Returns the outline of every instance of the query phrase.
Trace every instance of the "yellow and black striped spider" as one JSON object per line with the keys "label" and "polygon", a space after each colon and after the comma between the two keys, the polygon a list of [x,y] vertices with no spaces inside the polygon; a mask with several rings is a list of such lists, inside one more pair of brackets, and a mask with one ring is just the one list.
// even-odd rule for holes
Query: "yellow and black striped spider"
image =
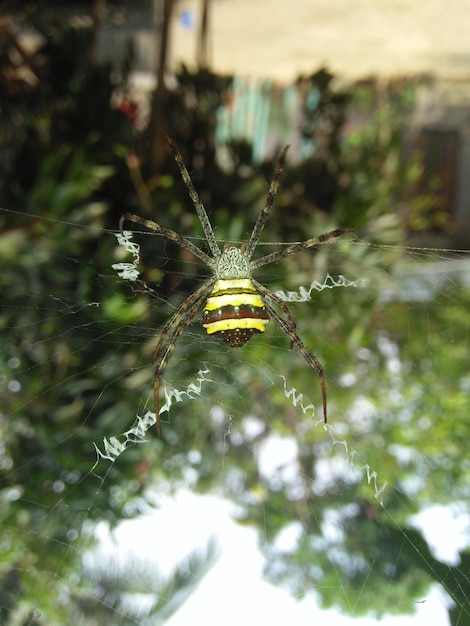
{"label": "yellow and black striped spider", "polygon": [[[124,213],[120,220],[121,233],[125,219],[141,224],[183,247],[208,266],[214,274],[185,300],[163,328],[153,355],[152,363],[156,363],[154,374],[154,400],[158,433],[161,439],[161,425],[159,413],[159,390],[160,378],[177,341],[185,327],[194,321],[198,313],[202,310],[202,324],[208,334],[217,336],[231,347],[241,347],[255,334],[264,332],[270,318],[274,319],[291,340],[291,348],[295,345],[319,378],[322,396],[324,423],[327,423],[327,398],[323,368],[315,355],[305,347],[296,330],[296,322],[284,301],[251,276],[260,267],[347,233],[354,233],[353,229],[337,229],[305,241],[292,244],[283,249],[256,259],[251,258],[270,213],[285,163],[288,146],[284,148],[278,161],[264,207],[258,217],[248,243],[238,248],[228,244],[221,250],[217,242],[205,209],[193,184],[178,148],[170,138],[166,137],[201,223],[212,257],[183,236],[170,229],[131,213]],[[283,314],[278,313],[272,303],[278,305]]]}

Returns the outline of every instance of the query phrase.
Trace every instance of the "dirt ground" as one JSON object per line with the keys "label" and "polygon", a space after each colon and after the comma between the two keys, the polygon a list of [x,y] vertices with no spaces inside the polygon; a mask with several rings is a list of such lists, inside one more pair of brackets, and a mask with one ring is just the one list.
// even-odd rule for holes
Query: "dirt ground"
{"label": "dirt ground", "polygon": [[[241,75],[267,77],[284,82],[290,81],[300,73],[310,73],[322,65],[344,77],[354,79],[374,74],[389,76],[428,72],[443,78],[470,79],[470,0],[213,0],[211,7],[211,68],[223,72],[235,72]],[[202,0],[182,0],[178,5],[172,36],[174,61],[193,64],[195,56],[195,28],[183,24],[198,19]]]}

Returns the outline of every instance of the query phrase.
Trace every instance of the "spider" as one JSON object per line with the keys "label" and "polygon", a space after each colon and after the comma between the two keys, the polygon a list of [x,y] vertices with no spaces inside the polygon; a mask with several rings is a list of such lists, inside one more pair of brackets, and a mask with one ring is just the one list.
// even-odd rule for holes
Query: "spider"
{"label": "spider", "polygon": [[[183,236],[152,221],[131,213],[121,214],[120,229],[122,233],[124,220],[128,220],[145,226],[189,251],[209,267],[213,275],[194,292],[186,298],[163,328],[153,354],[152,363],[156,363],[154,372],[153,387],[158,437],[162,436],[159,408],[159,394],[160,378],[173,351],[176,342],[185,328],[193,321],[202,309],[202,324],[208,334],[219,338],[231,347],[241,347],[254,335],[264,332],[267,323],[271,317],[291,340],[291,348],[295,345],[319,378],[322,396],[324,422],[327,423],[327,397],[323,367],[313,352],[306,348],[296,331],[296,321],[283,300],[253,278],[254,271],[263,266],[347,233],[356,233],[351,229],[336,229],[305,241],[294,243],[283,249],[252,260],[253,253],[270,213],[279,185],[289,145],[283,149],[276,166],[274,176],[270,184],[265,205],[258,217],[248,242],[239,248],[226,243],[221,251],[214,234],[209,218],[189,175],[181,154],[172,139],[164,133],[202,226],[211,257]],[[281,309],[283,316],[273,306],[273,302]]]}

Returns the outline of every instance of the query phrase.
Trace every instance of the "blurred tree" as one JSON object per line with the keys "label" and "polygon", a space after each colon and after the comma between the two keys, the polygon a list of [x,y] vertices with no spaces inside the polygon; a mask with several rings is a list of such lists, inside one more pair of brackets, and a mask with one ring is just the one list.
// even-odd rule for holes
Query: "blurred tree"
{"label": "blurred tree", "polygon": [[209,65],[209,48],[210,30],[209,28],[210,0],[202,0],[202,9],[201,22],[198,34],[197,52],[196,53],[197,65],[199,72],[208,69]]}
{"label": "blurred tree", "polygon": [[125,556],[118,550],[104,554],[89,554],[85,566],[85,576],[93,585],[88,593],[74,594],[71,609],[74,624],[78,626],[88,626],[112,623],[116,626],[132,623],[155,625],[167,623],[170,618],[195,591],[203,578],[211,568],[217,555],[217,549],[212,541],[204,551],[200,550],[189,555],[175,569],[170,575],[163,577],[159,572],[154,562],[138,558],[132,555]]}

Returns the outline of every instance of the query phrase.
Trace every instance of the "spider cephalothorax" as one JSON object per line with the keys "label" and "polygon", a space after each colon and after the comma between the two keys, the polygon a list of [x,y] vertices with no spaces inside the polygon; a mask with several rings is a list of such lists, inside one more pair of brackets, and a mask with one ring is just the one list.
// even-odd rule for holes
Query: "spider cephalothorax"
{"label": "spider cephalothorax", "polygon": [[[152,362],[156,363],[154,374],[154,398],[158,436],[161,437],[161,425],[159,413],[159,391],[160,377],[179,337],[184,329],[202,311],[202,324],[208,334],[216,336],[231,347],[241,347],[255,334],[263,333],[270,318],[274,319],[291,340],[291,347],[296,346],[319,378],[321,387],[324,421],[327,422],[327,399],[323,368],[314,354],[305,347],[296,331],[296,323],[285,302],[252,277],[252,273],[258,268],[347,233],[354,233],[353,229],[337,229],[302,242],[293,243],[283,249],[253,260],[252,256],[272,207],[287,154],[288,146],[284,148],[278,161],[273,179],[270,185],[265,205],[258,217],[248,243],[240,248],[227,245],[222,251],[217,242],[206,212],[194,187],[179,150],[171,139],[166,137],[201,223],[212,257],[183,236],[150,220],[128,213],[121,215],[120,226],[121,232],[125,219],[144,225],[191,252],[212,270],[213,276],[206,281],[193,293],[187,297],[163,328],[155,349]],[[273,306],[273,302],[281,309],[283,316]]]}

